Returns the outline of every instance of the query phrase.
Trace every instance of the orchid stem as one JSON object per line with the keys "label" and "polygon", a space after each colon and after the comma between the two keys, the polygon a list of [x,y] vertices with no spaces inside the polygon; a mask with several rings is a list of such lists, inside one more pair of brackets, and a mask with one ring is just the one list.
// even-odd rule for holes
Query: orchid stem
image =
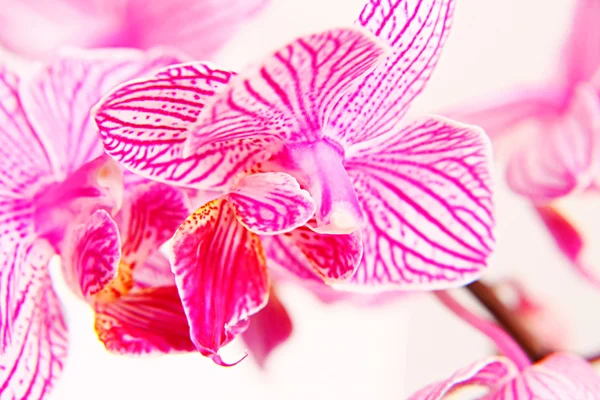
{"label": "orchid stem", "polygon": [[537,342],[533,336],[526,327],[521,324],[508,307],[507,308],[497,296],[493,289],[481,281],[476,281],[466,286],[466,288],[492,315],[496,320],[504,329],[518,344],[532,362],[537,362],[552,352]]}
{"label": "orchid stem", "polygon": [[487,336],[493,341],[500,352],[505,356],[511,359],[517,366],[521,370],[527,367],[531,364],[531,360],[514,339],[509,334],[496,324],[476,315],[463,306],[446,291],[434,292],[437,297],[447,308],[464,321]]}

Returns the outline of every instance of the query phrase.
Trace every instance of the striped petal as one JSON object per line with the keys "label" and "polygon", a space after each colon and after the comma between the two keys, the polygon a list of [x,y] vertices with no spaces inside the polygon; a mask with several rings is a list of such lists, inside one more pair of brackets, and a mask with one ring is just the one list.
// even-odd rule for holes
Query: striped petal
{"label": "striped petal", "polygon": [[455,3],[455,0],[368,0],[355,24],[366,28],[393,48],[393,53],[375,69],[359,81],[358,90],[348,92],[339,102],[329,120],[328,132],[338,141],[347,144],[356,143],[394,132],[398,122],[406,112],[414,98],[422,91],[436,64],[449,32]]}
{"label": "striped petal", "polygon": [[[194,351],[195,347],[190,338],[190,330],[176,286],[169,286],[141,289],[132,291],[114,301],[96,303],[94,307],[96,312],[95,326],[96,332],[108,351],[120,354],[137,355],[144,354],[167,353],[185,351]],[[170,264],[166,263],[167,269]]]}
{"label": "striped petal", "polygon": [[32,244],[22,240],[13,250],[2,247],[0,254],[0,282],[2,295],[0,313],[0,391],[2,398],[13,399],[43,399],[49,394],[62,371],[67,351],[67,329],[62,315],[60,303],[53,289],[47,266],[53,251],[49,244],[43,241]]}
{"label": "striped petal", "polygon": [[121,257],[121,241],[117,225],[106,211],[100,210],[93,214],[87,222],[75,228],[66,241],[65,248],[62,252],[62,265],[65,278],[72,290],[83,298],[90,298],[102,290],[116,277]]}
{"label": "striped petal", "polygon": [[315,203],[306,190],[301,189],[297,181],[290,175],[283,173],[262,173],[253,174],[243,178],[234,190],[227,196],[227,200],[231,205],[239,222],[249,230],[255,233],[272,235],[290,231],[305,224],[313,217],[316,207]]}
{"label": "striped petal", "polygon": [[425,117],[405,127],[392,137],[349,152],[345,165],[353,181],[367,220],[363,235],[364,252],[362,262],[350,283],[367,287],[392,286],[406,289],[421,288],[436,289],[462,285],[475,279],[482,273],[494,245],[493,229],[494,225],[492,194],[490,176],[490,152],[488,139],[480,129],[439,118]]}
{"label": "striped petal", "polygon": [[52,137],[52,146],[56,154],[54,162],[57,174],[64,177],[85,163],[102,154],[102,147],[97,138],[97,134],[89,114],[92,107],[106,92],[125,81],[148,74],[156,69],[180,62],[176,55],[159,50],[150,51],[146,53],[132,50],[119,49],[87,51],[73,50],[63,51],[56,61],[38,70],[21,83],[19,92],[27,115],[36,131]]}
{"label": "striped petal", "polygon": [[31,127],[23,110],[18,91],[19,80],[16,75],[7,70],[4,66],[0,66],[0,233],[0,248],[6,248],[13,247],[17,241],[33,233],[33,198],[38,190],[54,180],[51,158],[47,151],[46,138],[38,135]]}
{"label": "striped petal", "polygon": [[564,46],[562,59],[564,63],[566,83],[572,85],[582,81],[586,81],[591,79],[600,67],[600,31],[597,21],[600,20],[600,4],[594,0],[575,0],[575,8],[569,37]]}
{"label": "striped petal", "polygon": [[523,139],[511,156],[507,170],[507,180],[510,187],[516,192],[529,198],[535,202],[541,203],[565,196],[576,190],[585,190],[600,173],[600,102],[593,88],[582,84],[574,93],[571,103],[563,115],[543,123],[540,130],[533,135]]}
{"label": "striped petal", "polygon": [[221,365],[232,365],[224,363],[219,354],[219,349],[248,327],[248,318],[262,309],[268,301],[268,290],[269,284],[263,251],[258,237],[243,227],[236,219],[232,207],[223,199],[211,202],[199,209],[186,220],[173,237],[171,255],[170,259],[179,292],[190,327],[192,340],[201,353]]}
{"label": "striped petal", "polygon": [[[458,391],[463,388],[483,387],[488,391],[504,383],[518,374],[518,370],[510,360],[502,357],[493,357],[484,361],[480,361],[456,372],[450,378],[432,384],[422,389],[416,393],[410,396],[408,400],[440,400],[454,398],[468,398],[466,397],[455,397]],[[506,397],[507,400],[513,398],[511,397]],[[513,397],[515,399],[520,399],[520,397]],[[472,394],[469,398],[474,398]],[[489,397],[483,397],[485,400]]]}
{"label": "striped petal", "polygon": [[264,367],[269,356],[278,346],[286,341],[292,333],[293,329],[293,323],[285,307],[276,295],[272,286],[271,288],[268,303],[263,309],[253,316],[247,330],[242,335],[244,342],[248,347],[251,355],[261,367]]}

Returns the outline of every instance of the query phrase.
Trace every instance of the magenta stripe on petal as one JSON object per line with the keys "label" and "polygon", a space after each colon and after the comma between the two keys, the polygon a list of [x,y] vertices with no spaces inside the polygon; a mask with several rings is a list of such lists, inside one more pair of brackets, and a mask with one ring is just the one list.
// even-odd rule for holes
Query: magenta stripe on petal
{"label": "magenta stripe on petal", "polygon": [[476,279],[481,273],[494,246],[493,228],[494,224],[490,170],[490,152],[488,139],[480,129],[439,118],[425,117],[407,126],[394,135],[362,149],[350,149],[345,165],[352,178],[368,222],[363,232],[364,244],[363,260],[352,280],[353,284],[372,286],[389,285],[411,288],[442,288],[461,285]]}
{"label": "magenta stripe on petal", "polygon": [[385,61],[360,81],[357,90],[348,92],[338,104],[329,121],[330,136],[348,144],[364,141],[394,131],[413,100],[423,89],[434,69],[449,32],[454,8],[455,0],[368,0],[355,25],[364,26],[392,47],[394,51]]}
{"label": "magenta stripe on petal", "polygon": [[249,317],[263,308],[268,300],[268,290],[269,284],[263,251],[258,237],[238,223],[229,204],[223,200],[216,200],[200,208],[186,220],[173,237],[170,261],[190,327],[192,340],[200,352],[222,365],[228,365],[219,356],[219,349],[247,328]]}

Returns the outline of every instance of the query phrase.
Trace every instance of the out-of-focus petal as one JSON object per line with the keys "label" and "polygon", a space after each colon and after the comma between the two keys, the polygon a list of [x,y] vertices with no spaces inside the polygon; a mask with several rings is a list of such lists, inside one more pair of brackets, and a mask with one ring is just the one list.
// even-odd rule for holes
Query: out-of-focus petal
{"label": "out-of-focus petal", "polygon": [[425,117],[405,127],[392,137],[349,152],[345,165],[352,179],[368,222],[363,232],[364,259],[351,280],[351,284],[366,287],[401,287],[405,289],[424,288],[437,289],[463,285],[476,279],[487,265],[487,260],[494,246],[493,229],[494,225],[491,175],[491,157],[488,139],[480,129],[435,117]]}
{"label": "out-of-focus petal", "polygon": [[329,284],[345,281],[353,275],[360,263],[362,255],[362,237],[360,232],[354,232],[350,234],[323,234],[315,232],[306,226],[302,226],[295,230],[275,237],[271,240],[263,237],[269,260],[288,270],[303,279],[313,280],[317,277]]}
{"label": "out-of-focus petal", "polygon": [[555,353],[527,369],[520,375],[507,382],[489,397],[490,400],[499,400],[529,398],[549,400],[580,399],[596,400],[600,398],[600,377],[589,363],[577,356],[565,353]]}
{"label": "out-of-focus petal", "polygon": [[63,318],[59,301],[52,287],[47,265],[53,253],[51,246],[43,240],[32,244],[22,240],[16,247],[9,249],[3,246],[0,252],[0,291],[2,295],[0,311],[0,391],[4,399],[40,399],[49,394],[56,380],[62,371],[67,352],[67,328]]}
{"label": "out-of-focus petal", "polygon": [[268,291],[269,283],[264,256],[259,237],[244,228],[236,219],[232,207],[223,199],[211,202],[199,209],[186,220],[173,237],[170,260],[184,308],[191,330],[192,341],[203,355],[210,357],[218,364],[227,365],[218,354],[219,349],[245,330],[248,324],[248,318],[262,309],[268,301]]}
{"label": "out-of-focus petal", "polygon": [[292,333],[293,329],[292,321],[285,307],[276,295],[274,290],[271,288],[267,305],[260,311],[251,317],[248,329],[243,333],[242,337],[249,349],[251,355],[261,367],[264,367],[268,357],[273,350],[288,339]]}
{"label": "out-of-focus petal", "polygon": [[413,99],[422,91],[436,64],[449,32],[454,8],[455,0],[368,0],[355,24],[366,28],[390,45],[394,51],[386,60],[362,79],[356,91],[349,91],[338,103],[329,121],[328,131],[333,132],[331,136],[345,143],[356,143],[389,133],[394,133],[398,122],[406,112]]}
{"label": "out-of-focus petal", "polygon": [[450,378],[431,384],[409,397],[409,400],[444,400],[448,395],[454,394],[462,388],[476,386],[480,386],[489,390],[499,386],[506,382],[518,374],[518,370],[509,359],[502,357],[493,357],[486,360],[474,363],[468,367],[460,370],[453,374]]}
{"label": "out-of-focus petal", "polygon": [[[382,43],[363,30],[346,28],[331,30],[299,38],[273,54],[243,75],[235,78],[229,89],[221,94],[209,111],[203,115],[188,144],[187,148],[190,153],[212,141],[270,138],[288,144],[316,141],[329,134],[325,131],[327,118],[342,95],[357,83],[357,79],[379,63],[387,50]],[[259,151],[258,147],[251,142],[254,151]]]}
{"label": "out-of-focus petal", "polygon": [[236,146],[223,143],[212,150],[189,157],[183,155],[183,146],[206,104],[218,91],[222,91],[229,81],[233,73],[205,63],[195,63],[175,66],[161,70],[153,77],[127,83],[111,92],[99,102],[92,112],[99,130],[100,136],[106,151],[127,168],[145,177],[164,182],[192,186],[200,184],[206,175],[215,174],[226,176],[230,172],[229,168],[218,169],[225,166],[223,155],[226,151],[235,152],[231,157],[241,157],[244,152]]}
{"label": "out-of-focus petal", "polygon": [[121,243],[117,225],[106,211],[100,210],[92,215],[88,221],[74,229],[65,241],[65,246],[62,252],[62,267],[66,281],[74,292],[84,298],[89,298],[102,290],[116,277],[121,257]]}
{"label": "out-of-focus petal", "polygon": [[309,193],[305,190],[301,189],[299,183],[289,174],[275,172],[254,174],[244,177],[227,198],[234,210],[236,217],[242,225],[254,233],[272,235],[290,231],[305,224],[313,217],[316,207],[315,203]]}
{"label": "out-of-focus petal", "polygon": [[144,289],[146,288],[166,286],[175,286],[175,278],[172,272],[168,259],[162,253],[155,251],[150,254],[142,266],[133,270],[133,280],[135,283],[136,287]]}
{"label": "out-of-focus petal", "polygon": [[16,242],[33,232],[33,214],[34,210],[32,200],[36,192],[53,180],[53,169],[51,157],[47,150],[45,138],[37,135],[32,129],[24,113],[18,93],[19,80],[17,76],[9,71],[4,67],[0,65],[0,220],[0,244],[2,249],[15,246]]}
{"label": "out-of-focus petal", "polygon": [[524,138],[510,158],[507,170],[507,182],[512,189],[538,203],[545,202],[567,195],[576,190],[584,190],[592,183],[600,169],[600,101],[592,87],[582,84],[575,92],[568,110],[561,116],[545,122],[535,135]]}
{"label": "out-of-focus petal", "polygon": [[56,153],[57,173],[63,177],[87,162],[102,154],[102,147],[98,139],[96,130],[89,115],[93,105],[97,103],[104,94],[121,83],[150,73],[156,69],[180,62],[181,58],[174,53],[161,50],[152,50],[145,53],[140,51],[121,49],[99,50],[88,51],[72,49],[62,52],[56,60],[33,73],[21,82],[19,90],[25,111],[35,130],[53,138],[49,141]]}
{"label": "out-of-focus petal", "polygon": [[121,354],[140,354],[167,353],[181,351],[194,351],[195,347],[190,338],[190,330],[177,289],[174,285],[170,286],[133,290],[113,301],[105,302],[97,302],[94,306],[96,313],[95,328],[99,338],[109,351]]}
{"label": "out-of-focus petal", "polygon": [[571,28],[570,36],[565,45],[563,50],[564,54],[563,57],[566,76],[565,75],[566,84],[573,85],[591,79],[600,66],[600,28],[597,21],[600,20],[600,3],[595,0],[575,0],[576,3]]}

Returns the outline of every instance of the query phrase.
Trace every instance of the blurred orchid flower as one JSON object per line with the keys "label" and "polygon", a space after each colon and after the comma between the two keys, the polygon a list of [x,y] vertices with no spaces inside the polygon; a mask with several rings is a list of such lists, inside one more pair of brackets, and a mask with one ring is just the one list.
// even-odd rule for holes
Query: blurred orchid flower
{"label": "blurred orchid flower", "polygon": [[168,239],[189,214],[189,207],[183,192],[167,185],[141,183],[129,188],[123,209],[113,218],[105,210],[99,210],[69,232],[62,254],[62,267],[67,282],[74,292],[92,305],[96,313],[95,327],[99,337],[109,351],[131,354],[180,351],[190,351],[196,349],[190,339],[189,328],[167,258],[158,252],[158,248]]}
{"label": "blurred orchid flower", "polygon": [[[0,203],[0,294],[0,393],[10,398],[40,398],[47,394],[61,369],[66,352],[67,333],[58,301],[51,284],[47,264],[51,257],[70,242],[64,240],[71,226],[90,217],[100,209],[114,215],[120,208],[123,200],[123,174],[118,165],[103,152],[89,117],[89,109],[106,91],[120,83],[179,61],[172,55],[151,51],[145,54],[137,51],[111,50],[88,52],[66,52],[55,61],[21,79],[4,67],[0,67]],[[130,173],[127,178],[134,180]]]}
{"label": "blurred orchid flower", "polygon": [[[593,188],[600,177],[600,82],[595,76],[600,70],[600,58],[597,54],[600,47],[600,33],[598,29],[600,18],[600,3],[596,0],[577,0],[570,36],[564,47],[560,75],[541,87],[519,88],[495,101],[484,103],[472,108],[459,109],[448,114],[467,122],[482,126],[493,140],[510,139],[512,146],[507,168],[507,182],[513,190],[540,205],[575,192]],[[528,121],[530,135],[509,135],[519,132],[516,127]]]}
{"label": "blurred orchid flower", "polygon": [[535,364],[520,371],[510,359],[503,357],[493,357],[474,363],[468,367],[458,371],[449,378],[432,384],[409,397],[409,400],[437,400],[448,399],[462,388],[475,386],[484,389],[486,393],[476,398],[483,400],[498,400],[531,399],[557,400],[572,399],[600,399],[600,377],[589,363],[577,356],[566,353],[555,353]]}
{"label": "blurred orchid flower", "polygon": [[353,288],[428,289],[460,285],[479,277],[493,246],[489,143],[481,130],[437,117],[425,117],[410,123],[400,123],[408,107],[427,81],[448,33],[455,2],[447,0],[412,0],[399,3],[368,1],[354,29],[335,29],[297,39],[239,76],[203,62],[176,66],[161,71],[155,77],[127,83],[106,96],[93,111],[106,151],[129,169],[145,177],[167,183],[213,191],[215,200],[197,210],[174,235],[171,263],[198,350],[222,364],[217,350],[246,328],[248,318],[267,303],[268,285],[265,256],[259,235],[263,235],[269,261],[332,284],[342,281]]}
{"label": "blurred orchid flower", "polygon": [[14,52],[35,57],[49,56],[64,45],[88,48],[95,47],[124,47],[146,49],[160,45],[175,47],[198,59],[204,59],[212,55],[236,32],[236,28],[267,4],[268,0],[108,0],[99,1],[78,0],[1,0],[0,5],[0,44]]}

